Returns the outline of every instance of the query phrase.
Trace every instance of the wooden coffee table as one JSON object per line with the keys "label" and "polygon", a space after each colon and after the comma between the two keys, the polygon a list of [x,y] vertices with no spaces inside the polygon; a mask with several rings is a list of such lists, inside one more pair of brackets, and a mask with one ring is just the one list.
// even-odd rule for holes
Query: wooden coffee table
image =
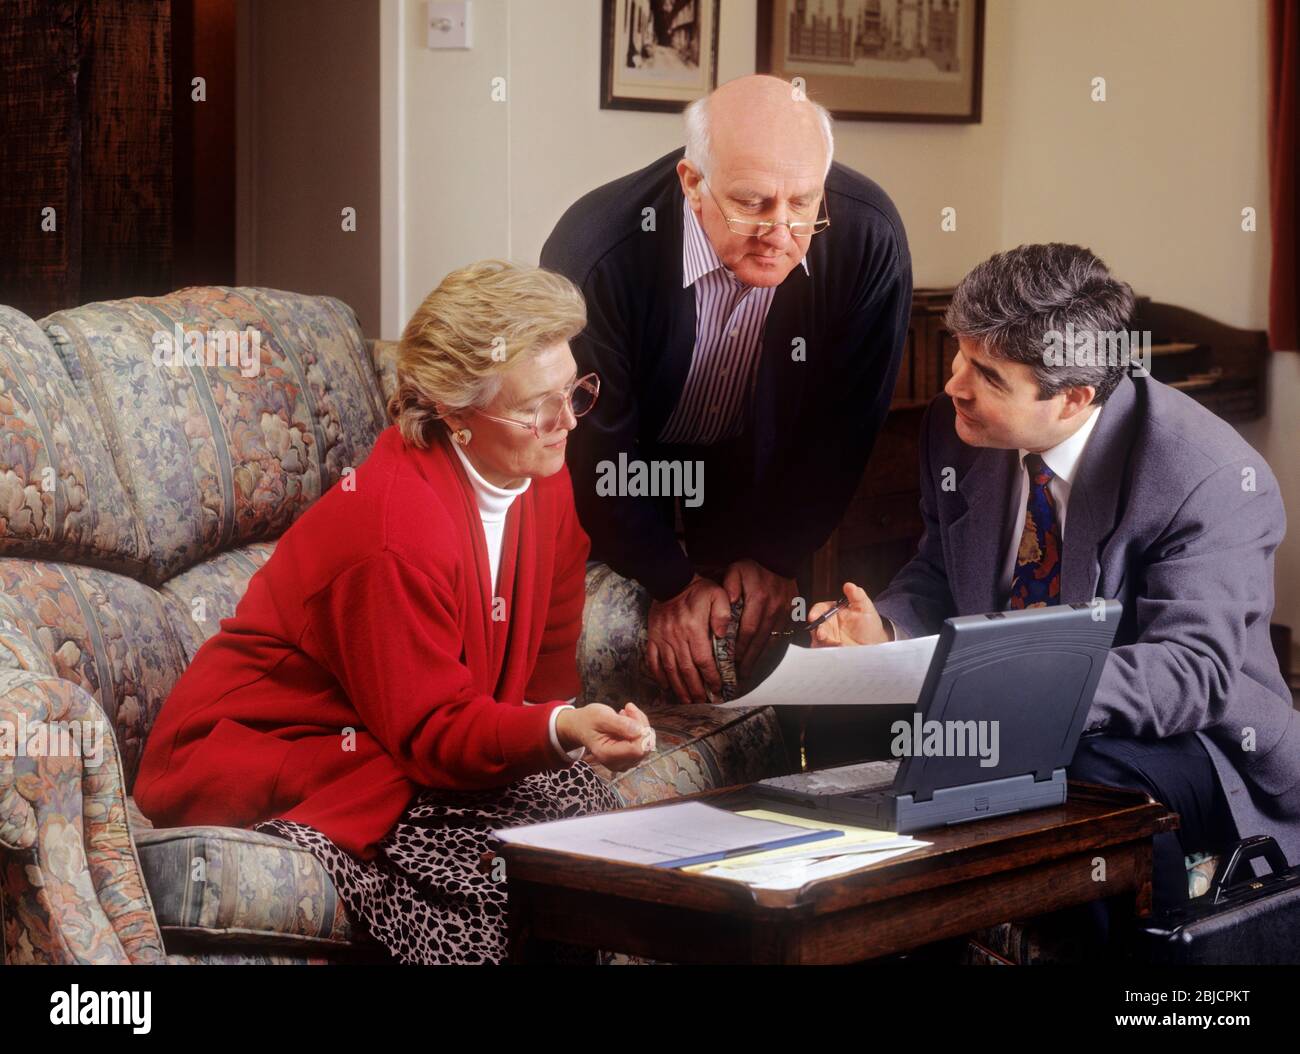
{"label": "wooden coffee table", "polygon": [[[1027,917],[1115,895],[1132,895],[1137,915],[1151,914],[1152,835],[1178,828],[1177,815],[1138,792],[1072,782],[1064,806],[917,833],[916,838],[933,844],[913,853],[838,876],[812,881],[796,891],[757,890],[731,880],[517,846],[502,846],[510,909],[511,962],[529,962],[531,942],[545,940],[627,953],[674,963],[851,963],[900,952],[1016,918]],[[697,800],[729,808],[751,808],[744,786],[710,791],[672,801]],[[1095,881],[1100,857],[1106,881]],[[669,801],[635,807],[652,809]]]}

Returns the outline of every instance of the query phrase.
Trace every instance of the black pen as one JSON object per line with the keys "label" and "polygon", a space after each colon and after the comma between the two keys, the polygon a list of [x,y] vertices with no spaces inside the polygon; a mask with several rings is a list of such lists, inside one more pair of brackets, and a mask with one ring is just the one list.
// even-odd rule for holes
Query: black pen
{"label": "black pen", "polygon": [[810,632],[832,617],[840,610],[851,603],[847,597],[843,597],[827,611],[811,622],[803,626],[799,626],[786,630],[775,630],[769,632],[771,636],[787,636],[804,629]]}

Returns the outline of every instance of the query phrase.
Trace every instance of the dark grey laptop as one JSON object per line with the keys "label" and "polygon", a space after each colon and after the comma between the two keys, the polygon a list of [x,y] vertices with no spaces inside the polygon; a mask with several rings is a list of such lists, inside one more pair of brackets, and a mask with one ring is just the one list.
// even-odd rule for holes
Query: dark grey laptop
{"label": "dark grey laptop", "polygon": [[1064,803],[1066,799],[1066,776],[1123,610],[1116,600],[950,618],[945,621],[910,724],[894,723],[890,759],[768,779],[751,786],[749,796],[818,819],[903,833]]}

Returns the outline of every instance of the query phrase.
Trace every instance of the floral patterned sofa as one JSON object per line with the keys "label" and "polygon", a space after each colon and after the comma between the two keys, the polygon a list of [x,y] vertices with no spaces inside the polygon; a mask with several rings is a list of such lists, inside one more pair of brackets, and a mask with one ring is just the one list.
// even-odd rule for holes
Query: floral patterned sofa
{"label": "floral patterned sofa", "polygon": [[[394,382],[393,345],[365,342],[351,309],[336,299],[255,288],[200,287],[167,295],[86,305],[36,321],[0,306],[0,828],[0,938],[5,963],[300,963],[383,959],[375,945],[354,932],[325,873],[310,854],[270,835],[220,826],[155,829],[129,797],[141,752],[157,713],[182,670],[236,604],[288,525],[367,454],[386,421],[384,404]],[[787,757],[772,710],[724,711],[706,707],[656,707],[658,751],[641,766],[612,782],[625,802],[651,800],[789,770]],[[588,698],[614,698],[637,689],[640,674],[619,669],[634,630],[608,601],[609,578],[594,566],[587,577],[591,612],[579,650]],[[82,751],[36,749],[33,736],[54,731],[82,738]],[[256,334],[257,355],[240,360],[222,341],[236,333]],[[193,354],[168,355],[167,334]]]}

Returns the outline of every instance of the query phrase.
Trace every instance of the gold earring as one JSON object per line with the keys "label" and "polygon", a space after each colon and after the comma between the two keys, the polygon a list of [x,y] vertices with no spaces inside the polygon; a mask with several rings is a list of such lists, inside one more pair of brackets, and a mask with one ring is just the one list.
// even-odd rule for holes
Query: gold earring
{"label": "gold earring", "polygon": [[468,445],[472,437],[472,433],[470,429],[466,428],[462,428],[453,432],[453,440],[463,447]]}

